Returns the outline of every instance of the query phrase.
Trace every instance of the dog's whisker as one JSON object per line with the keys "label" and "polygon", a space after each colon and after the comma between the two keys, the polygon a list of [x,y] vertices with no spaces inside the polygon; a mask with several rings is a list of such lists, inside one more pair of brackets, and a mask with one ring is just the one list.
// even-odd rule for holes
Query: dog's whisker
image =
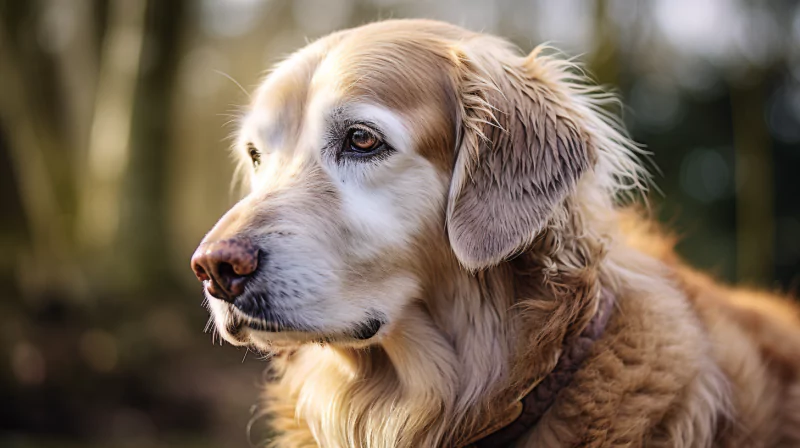
{"label": "dog's whisker", "polygon": [[231,76],[228,74],[220,70],[214,70],[214,72],[224,77],[229,80],[236,86],[246,95],[248,99],[251,99],[251,96],[249,92],[237,81]]}

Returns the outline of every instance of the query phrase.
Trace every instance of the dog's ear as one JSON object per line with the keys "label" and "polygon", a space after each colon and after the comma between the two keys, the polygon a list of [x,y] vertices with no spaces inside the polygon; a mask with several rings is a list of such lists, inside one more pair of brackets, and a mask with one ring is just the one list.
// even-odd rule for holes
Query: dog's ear
{"label": "dog's ear", "polygon": [[537,51],[526,57],[511,56],[510,50],[501,46],[498,51],[479,53],[461,49],[456,53],[460,103],[460,138],[448,201],[447,226],[451,246],[462,265],[471,270],[479,270],[493,266],[525,249],[548,222],[554,211],[575,186],[582,173],[590,166],[590,146],[586,134],[579,126],[580,118],[568,107],[569,98],[558,74],[560,69],[552,59],[538,60]]}

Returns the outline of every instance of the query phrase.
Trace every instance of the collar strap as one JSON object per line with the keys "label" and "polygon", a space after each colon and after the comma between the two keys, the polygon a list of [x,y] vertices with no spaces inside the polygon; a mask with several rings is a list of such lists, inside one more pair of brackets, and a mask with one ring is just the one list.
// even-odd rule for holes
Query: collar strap
{"label": "collar strap", "polygon": [[588,357],[596,341],[604,334],[615,299],[613,293],[604,287],[601,292],[597,311],[580,335],[569,341],[565,341],[562,353],[553,371],[533,383],[497,422],[483,429],[466,444],[466,448],[494,448],[508,446],[537,424],[546,411],[552,406],[559,392],[570,384],[574,376]]}

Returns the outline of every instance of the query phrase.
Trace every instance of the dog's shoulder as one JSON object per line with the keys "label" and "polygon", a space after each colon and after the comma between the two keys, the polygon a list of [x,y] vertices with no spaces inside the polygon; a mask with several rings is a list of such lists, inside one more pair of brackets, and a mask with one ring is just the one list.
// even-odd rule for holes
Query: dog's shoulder
{"label": "dog's shoulder", "polygon": [[788,434],[787,429],[800,422],[800,416],[788,423],[785,416],[800,415],[800,309],[795,299],[783,294],[746,287],[728,285],[708,274],[697,270],[685,263],[674,249],[677,238],[654,221],[646,219],[637,211],[625,211],[620,214],[620,226],[628,245],[658,261],[664,268],[669,282],[678,296],[677,300],[666,300],[671,308],[684,301],[696,317],[701,333],[696,344],[707,347],[704,357],[713,362],[723,375],[726,387],[731,393],[730,425],[718,437],[728,441],[757,440],[772,440],[776,442],[796,436]]}

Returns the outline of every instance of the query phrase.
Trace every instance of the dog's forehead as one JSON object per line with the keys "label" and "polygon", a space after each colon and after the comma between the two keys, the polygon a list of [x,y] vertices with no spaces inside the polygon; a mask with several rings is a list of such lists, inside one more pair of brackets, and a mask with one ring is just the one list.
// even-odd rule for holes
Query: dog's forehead
{"label": "dog's forehead", "polygon": [[309,114],[312,120],[326,118],[335,110],[342,110],[354,105],[368,104],[403,117],[421,153],[444,167],[449,166],[451,157],[445,150],[453,145],[455,123],[456,97],[451,70],[453,62],[447,40],[430,31],[419,31],[411,24],[405,23],[401,26],[364,27],[329,36],[307,46],[279,65],[259,88],[250,112],[245,118],[240,140],[267,148],[294,146],[309,130]]}
{"label": "dog's forehead", "polygon": [[331,48],[329,53],[321,60],[311,80],[312,92],[319,91],[335,90],[346,100],[351,99],[381,104],[394,110],[402,112],[415,109],[434,100],[437,95],[452,88],[452,63],[445,41],[430,35],[406,32],[362,37],[356,34],[347,37]]}
{"label": "dog's forehead", "polygon": [[310,81],[325,54],[336,39],[336,34],[319,40],[298,51],[286,60],[278,64],[263,81],[255,93],[248,112],[242,119],[239,138],[242,143],[251,143],[266,150],[283,146],[291,142],[285,141],[292,136],[296,136],[300,130],[309,95]]}

